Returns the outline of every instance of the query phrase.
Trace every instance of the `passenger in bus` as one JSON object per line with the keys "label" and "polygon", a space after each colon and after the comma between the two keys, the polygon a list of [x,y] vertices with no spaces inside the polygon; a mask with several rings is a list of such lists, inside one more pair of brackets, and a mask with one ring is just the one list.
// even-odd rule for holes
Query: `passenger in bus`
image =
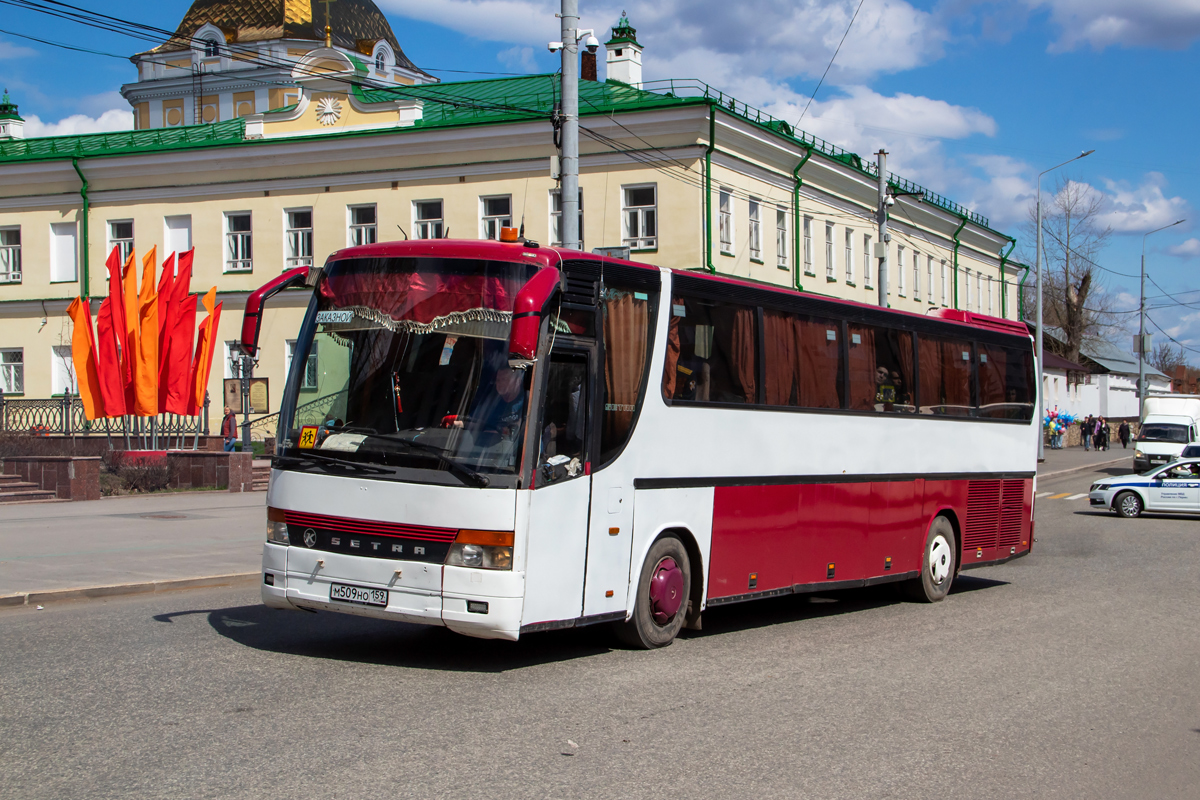
{"label": "passenger in bus", "polygon": [[891,374],[886,366],[881,365],[876,368],[875,377],[876,388],[875,397],[875,410],[889,412],[894,411],[894,404],[896,400],[896,387],[892,381]]}

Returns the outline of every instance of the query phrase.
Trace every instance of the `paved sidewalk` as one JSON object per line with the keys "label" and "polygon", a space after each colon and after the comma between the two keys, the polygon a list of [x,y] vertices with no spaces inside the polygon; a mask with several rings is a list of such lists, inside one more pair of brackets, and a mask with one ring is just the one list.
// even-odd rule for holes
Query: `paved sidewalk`
{"label": "paved sidewalk", "polygon": [[265,492],[233,493],[215,491],[106,498],[97,501],[0,506],[0,596],[132,584],[141,585],[136,591],[153,591],[148,583],[259,572],[265,534]]}
{"label": "paved sidewalk", "polygon": [[1040,477],[1073,470],[1080,470],[1091,467],[1128,465],[1129,471],[1133,472],[1133,457],[1134,449],[1132,445],[1127,449],[1122,449],[1118,440],[1115,448],[1098,452],[1094,450],[1086,451],[1080,446],[1065,448],[1058,450],[1044,449],[1045,461],[1038,465],[1037,471]]}

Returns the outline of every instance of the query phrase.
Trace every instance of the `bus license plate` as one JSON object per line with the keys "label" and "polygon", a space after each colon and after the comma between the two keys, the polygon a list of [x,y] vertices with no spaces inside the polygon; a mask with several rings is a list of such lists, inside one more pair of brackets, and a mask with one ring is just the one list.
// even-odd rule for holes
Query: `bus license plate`
{"label": "bus license plate", "polygon": [[388,605],[388,594],[386,590],[333,583],[330,590],[330,599],[343,602],[384,607]]}

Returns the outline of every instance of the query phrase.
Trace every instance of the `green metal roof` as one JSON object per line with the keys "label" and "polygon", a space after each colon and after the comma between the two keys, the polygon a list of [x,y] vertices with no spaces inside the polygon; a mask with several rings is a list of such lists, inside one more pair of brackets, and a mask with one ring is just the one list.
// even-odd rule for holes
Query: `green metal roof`
{"label": "green metal roof", "polygon": [[80,157],[128,155],[236,144],[244,141],[245,119],[237,119],[205,125],[118,132],[0,141],[0,163],[26,161],[55,160]]}

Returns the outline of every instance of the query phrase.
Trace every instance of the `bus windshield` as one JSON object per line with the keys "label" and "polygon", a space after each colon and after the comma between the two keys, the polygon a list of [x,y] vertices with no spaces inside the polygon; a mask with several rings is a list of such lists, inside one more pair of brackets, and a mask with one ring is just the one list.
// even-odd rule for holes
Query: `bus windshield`
{"label": "bus windshield", "polygon": [[284,465],[332,472],[376,467],[374,475],[495,486],[495,476],[514,476],[518,470],[525,412],[528,407],[528,374],[508,367],[507,341],[516,293],[535,271],[536,265],[467,259],[425,258],[370,258],[335,261],[327,266],[315,292],[309,320],[291,355],[292,367],[281,417]]}

